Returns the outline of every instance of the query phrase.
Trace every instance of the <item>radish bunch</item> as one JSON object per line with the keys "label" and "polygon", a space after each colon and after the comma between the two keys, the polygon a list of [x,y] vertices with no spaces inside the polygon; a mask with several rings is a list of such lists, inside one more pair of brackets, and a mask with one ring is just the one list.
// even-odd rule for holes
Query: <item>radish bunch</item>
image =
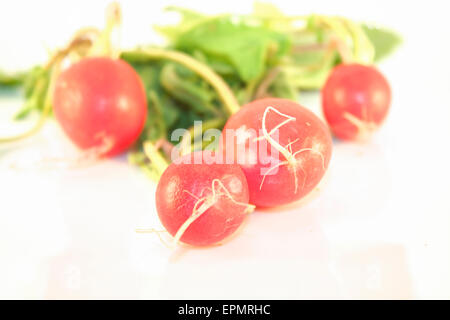
{"label": "radish bunch", "polygon": [[[369,64],[383,54],[370,42],[370,35],[390,34],[380,30],[363,28],[347,19],[313,15],[304,21],[305,30],[295,29],[296,39],[290,39],[291,33],[265,27],[271,25],[269,14],[257,28],[259,15],[241,19],[237,22],[221,15],[213,18],[198,15],[196,23],[183,24],[191,19],[181,19],[180,30],[158,28],[169,33],[172,43],[166,48],[147,47],[124,52],[115,46],[111,38],[121,21],[120,9],[116,2],[108,7],[105,29],[83,28],[77,32],[67,46],[53,54],[45,65],[30,72],[24,84],[27,101],[18,119],[36,109],[41,111],[41,117],[32,129],[13,137],[0,138],[0,144],[22,140],[38,131],[51,111],[67,136],[87,155],[95,158],[115,156],[131,149],[130,161],[144,169],[152,178],[159,181],[156,194],[156,206],[160,220],[174,241],[197,246],[206,246],[220,242],[236,232],[247,216],[256,207],[273,207],[288,204],[302,199],[318,185],[328,168],[332,151],[331,131],[336,137],[346,140],[366,140],[387,116],[391,100],[390,86],[382,74]],[[209,129],[222,129],[217,150],[192,153],[169,165],[170,154],[176,147],[167,140],[178,129],[188,129],[195,141],[198,135],[191,123],[201,119]],[[317,89],[322,86],[322,109],[329,128],[312,112],[292,101],[300,89]],[[333,67],[337,61],[334,50],[338,52],[343,64]],[[0,73],[0,83],[12,81]],[[304,64],[305,54],[315,58]],[[391,34],[391,48],[398,40]],[[276,12],[275,18],[279,23],[280,12],[265,9]]]}
{"label": "radish bunch", "polygon": [[[331,157],[332,141],[329,130],[321,120],[307,109],[290,100],[275,98],[269,98],[254,101],[244,106],[229,118],[222,132],[219,151],[227,164],[231,160],[232,164],[170,165],[160,180],[156,197],[158,213],[163,224],[175,240],[194,245],[209,245],[219,242],[237,230],[247,214],[253,210],[252,204],[258,207],[272,207],[286,204],[299,200],[309,193],[321,180],[328,166]],[[336,67],[329,76],[322,90],[322,103],[324,115],[333,133],[339,138],[347,140],[360,140],[367,139],[386,117],[390,105],[391,95],[390,86],[382,74],[373,67],[359,64],[343,64]],[[225,177],[236,181],[231,184]]]}
{"label": "radish bunch", "polygon": [[[200,246],[209,245],[219,242],[236,231],[248,213],[252,211],[255,205],[259,207],[271,207],[286,204],[301,199],[317,185],[326,171],[331,156],[332,142],[329,131],[320,119],[307,109],[290,100],[273,98],[254,101],[244,106],[228,120],[222,133],[221,146],[218,151],[224,163],[219,164],[193,163],[194,154],[189,154],[178,163],[172,163],[161,176],[156,193],[156,205],[161,222],[173,237],[175,242],[180,241],[188,244]],[[260,147],[266,149],[257,151],[251,148],[252,140],[259,143]],[[250,135],[248,128],[261,133],[261,135]],[[233,159],[229,157],[230,150],[234,155]],[[206,151],[202,155],[204,160]]]}

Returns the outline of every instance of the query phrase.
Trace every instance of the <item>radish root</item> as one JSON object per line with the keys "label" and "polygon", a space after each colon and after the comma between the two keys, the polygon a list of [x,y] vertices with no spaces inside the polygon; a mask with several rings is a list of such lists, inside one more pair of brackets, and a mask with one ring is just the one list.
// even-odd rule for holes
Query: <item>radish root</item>
{"label": "radish root", "polygon": [[357,140],[362,141],[364,141],[368,139],[372,133],[376,130],[378,126],[377,125],[374,121],[369,120],[369,118],[368,113],[366,108],[364,108],[363,111],[363,119],[361,119],[354,115],[348,112],[344,112],[343,114],[343,118],[345,119],[357,128],[358,131]]}
{"label": "radish root", "polygon": [[[193,210],[191,215],[181,226],[176,233],[172,242],[172,246],[176,246],[180,240],[183,235],[192,223],[198,219],[201,216],[209,209],[215,205],[218,200],[220,196],[225,196],[232,202],[237,205],[246,207],[244,213],[250,213],[254,210],[255,206],[249,204],[236,201],[231,194],[224,185],[219,179],[213,179],[211,186],[211,188],[205,188],[200,195],[200,198],[185,189],[184,191],[196,199]],[[202,196],[204,192],[210,190],[211,195]]]}
{"label": "radish root", "polygon": [[[319,151],[313,148],[304,148],[293,152],[292,147],[293,144],[299,141],[299,138],[291,141],[284,147],[277,142],[271,135],[285,125],[292,121],[296,121],[296,118],[283,113],[271,106],[268,106],[263,113],[262,124],[262,130],[263,136],[258,137],[257,139],[266,139],[271,146],[272,146],[284,156],[286,160],[279,163],[273,166],[264,174],[259,188],[262,189],[266,177],[269,173],[286,164],[292,172],[293,171],[295,188],[294,193],[298,193],[298,178],[295,170],[298,168],[303,171],[304,175],[303,184],[303,189],[306,182],[306,173],[301,166],[301,161],[295,157],[300,153],[308,151],[318,155],[321,157],[323,170],[325,167],[325,160],[323,154]],[[281,122],[268,132],[266,125],[266,118],[269,111],[274,112],[287,119]]]}
{"label": "radish root", "polygon": [[167,248],[171,248],[171,246],[161,235],[161,234],[165,234],[169,233],[165,230],[157,230],[153,228],[146,229],[144,228],[139,228],[135,229],[136,234],[137,233],[151,233],[156,234],[163,245],[167,247]]}
{"label": "radish root", "polygon": [[112,139],[106,137],[102,137],[102,145],[88,149],[82,151],[78,154],[73,157],[58,156],[46,157],[41,158],[31,162],[29,160],[26,164],[20,161],[13,161],[7,166],[11,169],[15,170],[34,169],[34,168],[39,169],[52,168],[55,166],[59,168],[63,168],[74,169],[87,167],[95,163],[106,153],[110,151],[113,145]]}

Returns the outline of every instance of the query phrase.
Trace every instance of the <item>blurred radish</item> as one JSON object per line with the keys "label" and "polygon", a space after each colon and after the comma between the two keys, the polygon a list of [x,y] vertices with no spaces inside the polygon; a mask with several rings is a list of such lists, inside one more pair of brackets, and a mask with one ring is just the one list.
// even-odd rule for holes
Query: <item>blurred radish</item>
{"label": "blurred radish", "polygon": [[96,149],[99,156],[109,156],[121,153],[130,147],[138,138],[144,127],[147,114],[147,100],[143,85],[138,75],[130,65],[123,60],[104,57],[94,57],[84,59],[72,65],[60,74],[56,81],[53,96],[53,108],[56,118],[69,138],[81,149]]}
{"label": "blurred radish", "polygon": [[322,90],[322,106],[325,117],[336,137],[347,140],[366,140],[381,124],[386,117],[391,103],[391,92],[389,84],[383,75],[372,66],[356,64],[343,64],[334,68],[327,80]]}

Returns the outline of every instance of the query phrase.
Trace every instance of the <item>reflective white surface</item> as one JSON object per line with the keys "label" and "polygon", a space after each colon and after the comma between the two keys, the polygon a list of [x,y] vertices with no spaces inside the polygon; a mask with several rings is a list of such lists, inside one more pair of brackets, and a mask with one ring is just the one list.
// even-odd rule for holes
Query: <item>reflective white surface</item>
{"label": "reflective white surface", "polygon": [[[328,173],[318,189],[298,204],[252,213],[237,234],[222,245],[203,249],[180,247],[173,251],[165,247],[154,234],[136,234],[136,227],[161,228],[154,207],[155,184],[136,168],[127,164],[125,157],[99,162],[83,168],[71,167],[78,154],[52,120],[37,136],[18,144],[0,148],[0,298],[335,298],[450,298],[450,150],[450,67],[449,24],[437,2],[426,3],[430,14],[421,18],[422,7],[411,5],[409,15],[402,15],[405,5],[386,1],[376,5],[345,1],[335,2],[316,1],[303,7],[286,1],[280,4],[288,12],[310,12],[337,13],[363,20],[376,21],[397,29],[406,38],[403,47],[379,66],[392,84],[393,104],[388,120],[371,142],[366,145],[335,142],[334,152]],[[49,24],[35,25],[38,36],[29,41],[33,52],[22,52],[25,45],[13,40],[24,36],[25,31],[17,26],[6,36],[8,47],[0,56],[0,67],[5,68],[40,59],[42,42],[52,43],[62,41],[77,27],[93,21],[101,24],[104,2],[89,5],[85,3],[59,5],[55,2],[43,1],[42,6],[55,6],[54,12],[77,7],[66,24],[59,15],[52,16],[61,29]],[[169,3],[149,3],[144,11],[136,1],[124,6],[124,30],[141,30],[124,41],[131,43],[152,38],[143,32],[152,21],[164,21],[159,9]],[[0,135],[23,129],[28,123],[19,125],[6,121],[21,103],[16,97],[2,95],[0,99]],[[219,13],[237,7],[232,0],[213,9],[207,2],[192,1],[191,7]],[[316,92],[301,95],[302,103],[320,114],[320,101]],[[23,14],[19,4],[10,11],[32,20],[32,7]],[[0,19],[2,31],[7,23],[14,23],[11,18]],[[248,11],[252,2],[245,3],[241,11]],[[147,11],[149,18],[142,21]]]}

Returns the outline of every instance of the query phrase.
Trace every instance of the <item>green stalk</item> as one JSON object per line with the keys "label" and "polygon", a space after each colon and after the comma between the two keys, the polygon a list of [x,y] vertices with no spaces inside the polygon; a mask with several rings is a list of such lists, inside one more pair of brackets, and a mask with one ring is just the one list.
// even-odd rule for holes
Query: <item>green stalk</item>
{"label": "green stalk", "polygon": [[217,116],[221,116],[221,113],[211,102],[214,96],[208,89],[208,91],[195,85],[190,81],[183,80],[177,73],[175,68],[175,64],[169,63],[162,68],[161,75],[161,85],[176,99],[183,103],[188,105],[197,112],[212,114]]}
{"label": "green stalk", "polygon": [[29,130],[15,136],[7,137],[0,137],[0,144],[4,143],[8,143],[15,142],[28,137],[34,134],[40,130],[45,123],[46,119],[50,112],[52,107],[52,98],[53,88],[56,76],[59,72],[59,61],[53,66],[54,70],[52,70],[51,75],[50,82],[46,94],[44,102],[44,106],[41,114],[37,123]]}
{"label": "green stalk", "polygon": [[[194,151],[197,146],[199,146],[197,139],[201,138],[205,131],[210,129],[222,127],[225,123],[225,119],[220,118],[216,118],[205,121],[201,124],[201,132],[197,132],[196,126],[192,126],[184,135],[180,144],[180,154],[183,155],[188,154],[193,151]],[[202,148],[203,146],[203,141],[200,141]]]}
{"label": "green stalk", "polygon": [[124,56],[131,60],[141,61],[161,59],[172,61],[180,64],[197,74],[214,88],[225,108],[225,111],[230,115],[235,113],[241,108],[236,98],[231,90],[224,80],[218,75],[208,66],[183,53],[170,50],[151,48],[147,48],[145,49],[140,49],[133,51],[123,52]]}
{"label": "green stalk", "polygon": [[169,165],[168,161],[161,155],[153,143],[149,141],[145,141],[143,146],[145,155],[150,159],[152,167],[153,168],[155,169],[155,173],[154,173],[156,177],[160,177],[161,175]]}

